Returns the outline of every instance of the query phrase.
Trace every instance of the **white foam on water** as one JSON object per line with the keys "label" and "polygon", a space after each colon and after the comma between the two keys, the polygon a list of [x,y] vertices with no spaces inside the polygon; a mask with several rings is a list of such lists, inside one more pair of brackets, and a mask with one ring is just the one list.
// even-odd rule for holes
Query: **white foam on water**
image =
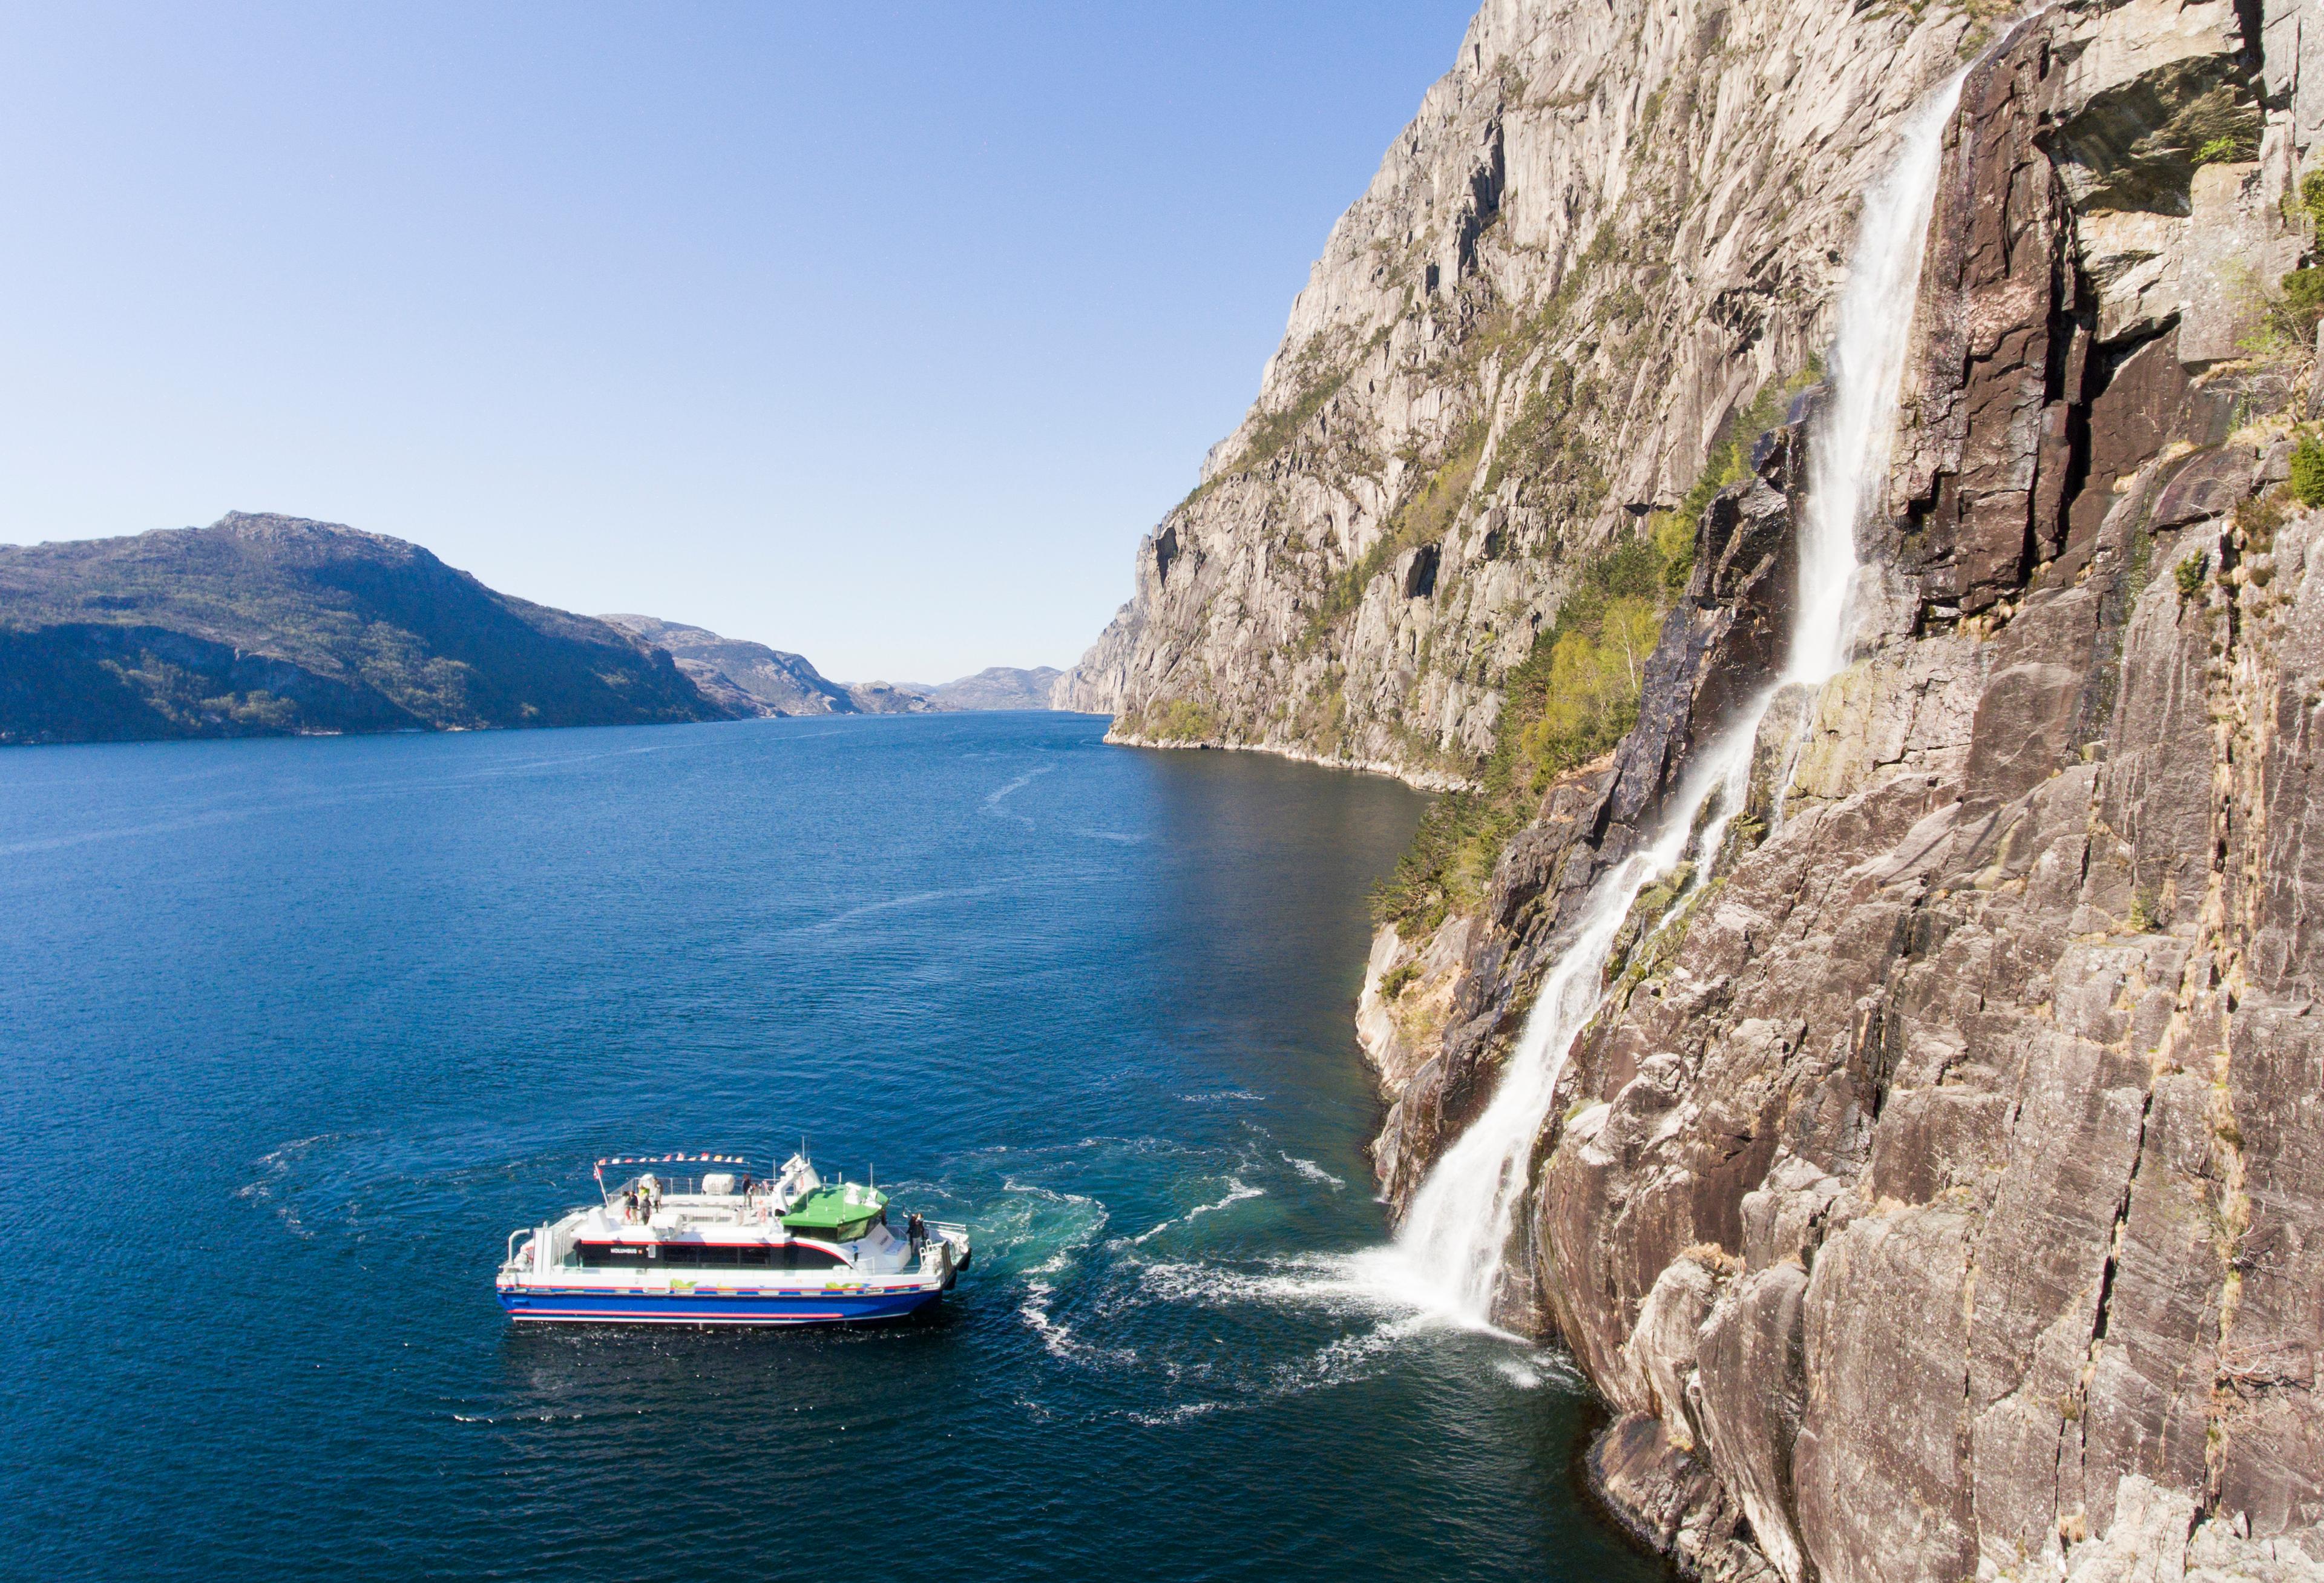
{"label": "white foam on water", "polygon": [[1307,1180],[1327,1184],[1336,1190],[1344,1190],[1346,1184],[1344,1180],[1324,1170],[1314,1160],[1290,1156],[1287,1153],[1279,1153],[1279,1156],[1298,1175]]}
{"label": "white foam on water", "polygon": [[337,1143],[348,1134],[325,1134],[290,1141],[260,1157],[254,1162],[266,1173],[262,1178],[236,1189],[233,1196],[246,1202],[266,1206],[286,1230],[301,1238],[312,1239],[317,1234],[304,1224],[296,1195],[286,1185],[293,1171],[318,1146]]}
{"label": "white foam on water", "polygon": [[1227,1191],[1223,1197],[1214,1201],[1197,1205],[1181,1216],[1167,1218],[1139,1236],[1130,1239],[1130,1245],[1140,1245],[1175,1226],[1185,1226],[1204,1216],[1227,1208],[1237,1203],[1266,1196],[1265,1190],[1250,1186],[1238,1178],[1226,1178]]}
{"label": "white foam on water", "polygon": [[1123,1415],[1127,1421],[1145,1427],[1167,1427],[1188,1421],[1215,1412],[1243,1410],[1251,1404],[1247,1402],[1230,1402],[1214,1400],[1199,1400],[1177,1404],[1159,1411],[1127,1412]]}
{"label": "white foam on water", "polygon": [[1034,780],[1056,768],[1053,764],[1038,767],[1020,775],[988,794],[983,800],[982,806],[986,811],[1031,825],[1036,822],[1033,819],[1002,806],[1009,798]]}
{"label": "white foam on water", "polygon": [[796,932],[809,933],[831,932],[860,918],[892,911],[926,906],[943,901],[989,893],[1004,887],[994,885],[979,885],[927,891],[884,899],[854,906],[812,923],[799,926]]}
{"label": "white foam on water", "polygon": [[1079,1339],[1069,1326],[1053,1317],[1049,1308],[1056,1288],[1044,1280],[1030,1279],[1018,1310],[1019,1316],[1051,1355],[1062,1361],[1085,1366],[1134,1367],[1139,1358],[1135,1349],[1102,1347]]}
{"label": "white foam on water", "polygon": [[1238,1179],[1230,1177],[1227,1181],[1228,1190],[1223,1197],[1214,1201],[1196,1206],[1181,1217],[1181,1223],[1190,1222],[1202,1216],[1224,1209],[1236,1203],[1267,1196],[1265,1190],[1250,1186]]}
{"label": "white foam on water", "polygon": [[1157,1261],[1138,1265],[1137,1276],[1141,1291],[1157,1301],[1213,1307],[1262,1305],[1361,1315],[1404,1312],[1410,1306],[1380,1292],[1365,1281],[1351,1277],[1354,1255],[1309,1254],[1261,1262],[1254,1269],[1190,1261]]}
{"label": "white foam on water", "polygon": [[[1018,1316],[1053,1356],[1079,1365],[1128,1367],[1137,1363],[1135,1350],[1100,1346],[1084,1341],[1052,1312],[1058,1280],[1072,1272],[1080,1255],[1096,1241],[1111,1217],[1104,1205],[1092,1198],[1004,1177],[1003,1191],[1018,1196],[1014,1206],[1004,1204],[988,1220],[988,1232],[998,1245],[995,1253],[1005,1257],[1030,1246],[1038,1251],[1053,1235],[1057,1238],[1044,1257],[1025,1268]],[[1042,1225],[1037,1205],[1054,1206],[1062,1228]]]}

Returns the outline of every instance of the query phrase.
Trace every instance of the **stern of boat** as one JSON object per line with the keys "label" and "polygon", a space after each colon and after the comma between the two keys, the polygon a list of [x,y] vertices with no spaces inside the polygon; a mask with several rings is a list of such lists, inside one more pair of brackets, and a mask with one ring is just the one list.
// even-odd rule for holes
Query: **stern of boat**
{"label": "stern of boat", "polygon": [[927,1273],[940,1276],[944,1290],[952,1290],[959,1273],[968,1268],[973,1261],[973,1247],[968,1228],[959,1223],[927,1222],[927,1238],[922,1255],[922,1268]]}

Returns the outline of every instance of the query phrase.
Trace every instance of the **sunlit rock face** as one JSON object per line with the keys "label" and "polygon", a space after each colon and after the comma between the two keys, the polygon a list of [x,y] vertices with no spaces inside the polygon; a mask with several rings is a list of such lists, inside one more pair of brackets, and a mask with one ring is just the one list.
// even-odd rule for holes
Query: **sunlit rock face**
{"label": "sunlit rock face", "polygon": [[[1850,643],[1838,674],[1767,702],[1738,815],[1715,864],[1654,888],[1612,948],[1600,1008],[1565,1060],[1504,1262],[1498,1317],[1562,1338],[1618,1413],[1591,1459],[1600,1489],[1642,1532],[1705,1577],[1802,1580],[2324,1577],[2324,1421],[2314,1395],[2324,1310],[2323,853],[2317,716],[2324,693],[2324,517],[2286,492],[2316,371],[2278,286],[2315,248],[2301,178],[2324,164],[2324,14],[2298,4],[2065,3],[2012,31],[1943,9],[1488,5],[1448,74],[1328,243],[1250,414],[1139,554],[1137,596],[1060,690],[1139,737],[1267,746],[1451,780],[1472,777],[1492,744],[1502,682],[1592,551],[1685,496],[1730,410],[1827,346],[1859,208],[1910,106],[1967,60],[1923,257],[1895,444],[1859,528]],[[1359,1023],[1392,1102],[1375,1164],[1401,1208],[1494,1093],[1535,994],[1591,894],[1784,642],[1815,390],[1695,522],[1694,580],[1664,627],[1631,737],[1554,781],[1472,909],[1376,942]]]}
{"label": "sunlit rock face", "polygon": [[1729,413],[1766,384],[1803,374],[1827,336],[1861,190],[1877,175],[1893,125],[1985,24],[1830,0],[1665,5],[1493,1],[1362,197],[1334,227],[1243,424],[1211,450],[1199,486],[1138,550],[1136,595],[1056,692],[1060,706],[1115,714],[1124,737],[1247,744],[1387,769],[1426,784],[1470,780],[1492,745],[1503,680],[1568,590],[1580,560],[1687,494]]}

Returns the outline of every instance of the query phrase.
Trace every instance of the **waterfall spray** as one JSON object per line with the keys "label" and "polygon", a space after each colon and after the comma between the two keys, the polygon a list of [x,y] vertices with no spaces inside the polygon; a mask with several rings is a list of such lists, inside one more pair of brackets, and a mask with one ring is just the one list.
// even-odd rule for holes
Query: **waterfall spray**
{"label": "waterfall spray", "polygon": [[[1601,972],[1614,940],[1642,889],[1686,855],[1697,819],[1714,797],[1720,804],[1693,848],[1699,875],[1706,872],[1746,789],[1757,731],[1775,690],[1769,687],[1722,734],[1700,748],[1665,808],[1652,842],[1600,875],[1586,896],[1566,948],[1549,970],[1487,1109],[1440,1159],[1416,1195],[1398,1240],[1402,1260],[1418,1279],[1431,1305],[1472,1324],[1489,1324],[1501,1278],[1502,1259],[1568,1051],[1601,1002]],[[1899,150],[1884,179],[1868,193],[1830,356],[1831,395],[1811,440],[1808,492],[1800,533],[1800,585],[1793,641],[1781,682],[1822,683],[1847,663],[1856,530],[1866,508],[1884,496],[1898,394],[1946,125],[1957,103],[1964,71],[1928,96],[1902,124]]]}

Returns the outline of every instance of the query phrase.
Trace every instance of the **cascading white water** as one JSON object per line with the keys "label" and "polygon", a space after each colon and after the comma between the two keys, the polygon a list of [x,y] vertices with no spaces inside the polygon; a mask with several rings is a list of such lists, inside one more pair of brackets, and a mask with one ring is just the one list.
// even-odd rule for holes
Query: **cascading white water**
{"label": "cascading white water", "polygon": [[1441,1158],[1416,1195],[1398,1240],[1399,1258],[1427,1304],[1471,1324],[1489,1324],[1503,1261],[1534,1153],[1570,1048],[1601,1001],[1600,976],[1613,940],[1641,890],[1685,855],[1698,817],[1714,796],[1721,804],[1694,847],[1699,875],[1706,871],[1744,792],[1757,730],[1778,685],[1826,680],[1847,662],[1857,526],[1866,508],[1884,495],[1903,368],[1941,153],[1941,133],[1957,103],[1964,71],[1927,97],[1904,121],[1898,152],[1882,181],[1868,193],[1830,359],[1831,396],[1811,440],[1808,492],[1800,534],[1800,583],[1793,642],[1784,671],[1722,735],[1701,749],[1664,810],[1653,843],[1601,874],[1588,894],[1569,945],[1549,971],[1488,1107]]}
{"label": "cascading white water", "polygon": [[1612,943],[1641,889],[1683,856],[1696,812],[1728,784],[1738,760],[1748,764],[1752,742],[1748,732],[1731,735],[1700,754],[1670,805],[1652,847],[1635,852],[1600,876],[1588,893],[1576,933],[1549,971],[1488,1107],[1438,1161],[1414,1199],[1397,1243],[1427,1304],[1469,1323],[1489,1324],[1506,1245],[1524,1190],[1533,1144],[1547,1115],[1566,1054],[1601,999],[1600,975]]}
{"label": "cascading white water", "polygon": [[1957,104],[1967,69],[1957,72],[1911,112],[1901,129],[1899,150],[1886,176],[1868,192],[1827,365],[1831,395],[1819,415],[1809,446],[1807,488],[1800,530],[1800,590],[1784,681],[1820,684],[1845,667],[1853,627],[1849,608],[1858,563],[1855,536],[1867,511],[1885,497],[1902,376],[1942,150],[1942,132]]}

